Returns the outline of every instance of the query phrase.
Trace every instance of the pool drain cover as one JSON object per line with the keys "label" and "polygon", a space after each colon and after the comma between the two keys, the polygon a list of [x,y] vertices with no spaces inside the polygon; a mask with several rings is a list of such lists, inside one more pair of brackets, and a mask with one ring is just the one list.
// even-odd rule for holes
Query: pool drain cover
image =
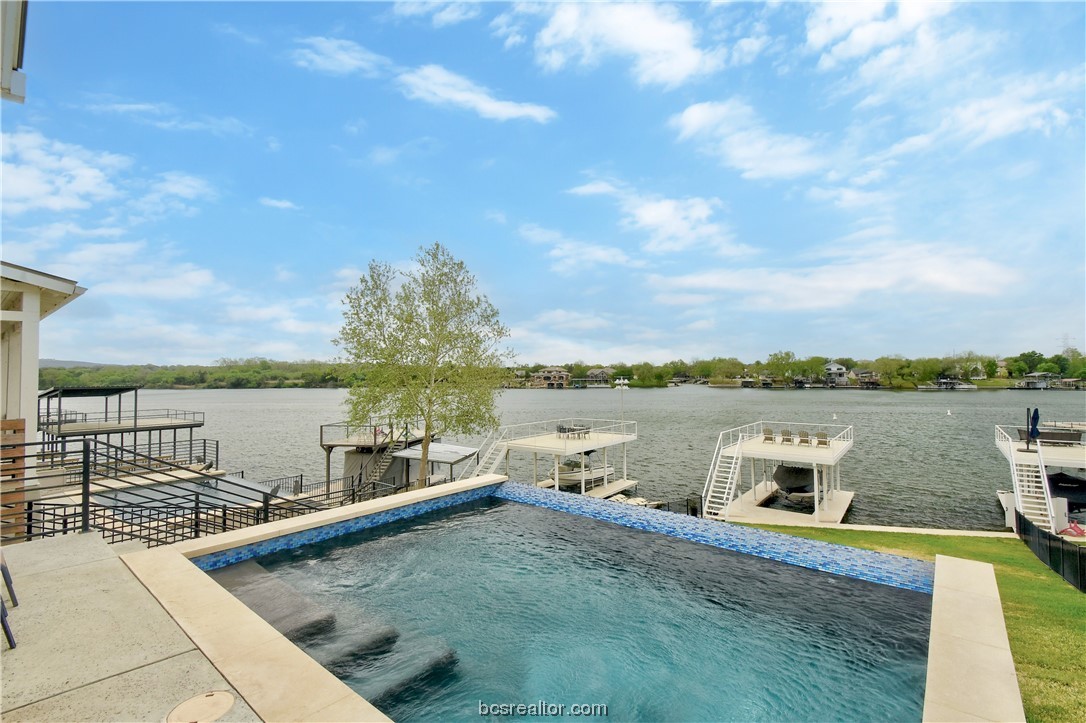
{"label": "pool drain cover", "polygon": [[173,709],[166,718],[166,723],[209,723],[217,720],[230,710],[234,703],[235,699],[233,695],[226,691],[212,691],[192,698],[182,703]]}

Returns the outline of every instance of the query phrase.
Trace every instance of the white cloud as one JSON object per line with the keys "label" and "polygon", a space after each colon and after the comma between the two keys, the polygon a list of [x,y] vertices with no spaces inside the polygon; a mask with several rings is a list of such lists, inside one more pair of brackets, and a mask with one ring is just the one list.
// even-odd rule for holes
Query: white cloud
{"label": "white cloud", "polygon": [[159,102],[145,102],[120,100],[111,96],[103,96],[83,107],[92,113],[122,116],[130,120],[164,130],[206,132],[219,136],[248,134],[252,132],[251,126],[232,116],[219,117],[207,115],[199,115],[195,117],[186,117],[176,108],[169,103]]}
{"label": "white cloud", "polygon": [[544,123],[556,118],[556,113],[549,108],[536,104],[515,102],[496,99],[489,90],[464,77],[451,72],[438,65],[426,65],[400,74],[397,79],[406,97],[437,105],[454,106],[470,110],[485,118],[502,121],[517,119],[526,119]]}
{"label": "white cloud", "polygon": [[190,202],[214,199],[217,195],[213,187],[204,179],[178,171],[172,171],[158,174],[157,178],[150,183],[149,190],[142,196],[131,201],[128,205],[130,211],[129,222],[138,223],[156,220],[165,216],[175,214],[189,215],[196,212],[196,206]]}
{"label": "white cloud", "polygon": [[305,47],[294,50],[292,57],[296,65],[305,69],[337,75],[359,74],[368,77],[378,77],[390,63],[388,59],[365,48],[352,41],[344,39],[315,36],[297,39],[296,43]]}
{"label": "white cloud", "polygon": [[398,0],[393,7],[394,14],[405,16],[430,16],[434,27],[439,28],[455,24],[478,17],[481,11],[479,4],[472,2],[419,2],[415,0]]}
{"label": "white cloud", "polygon": [[876,20],[884,14],[887,2],[827,2],[815,5],[806,22],[808,48],[815,50],[821,50],[834,41],[846,36],[855,28]]}
{"label": "white cloud", "polygon": [[1061,101],[1080,102],[1084,80],[1081,70],[1073,73],[1061,73],[1051,78],[1039,76],[1009,78],[1000,94],[966,101],[953,109],[943,125],[944,131],[968,140],[968,148],[976,147],[1000,138],[1026,131],[1035,131],[1047,134],[1068,124],[1072,112],[1060,107]]}
{"label": "white cloud", "polygon": [[557,231],[529,223],[520,225],[518,231],[521,237],[533,243],[550,246],[547,256],[553,260],[551,269],[557,273],[568,276],[582,273],[584,267],[611,265],[635,268],[642,267],[644,262],[632,258],[624,251],[617,247],[581,242],[568,238]]}
{"label": "white cloud", "polygon": [[507,11],[495,17],[490,24],[493,35],[502,39],[504,47],[507,50],[522,44],[527,40],[526,33],[522,23],[518,21],[515,11]]}
{"label": "white cloud", "polygon": [[88,208],[95,203],[120,197],[121,193],[116,185],[116,175],[131,164],[130,158],[117,154],[93,151],[76,145],[48,139],[36,130],[22,130],[2,134],[3,179],[2,190],[4,215],[15,215],[34,210],[69,211]]}
{"label": "white cloud", "polygon": [[825,70],[836,67],[843,62],[865,57],[877,50],[894,45],[927,26],[929,22],[952,11],[954,4],[947,2],[902,2],[894,5],[895,14],[887,16],[886,11],[888,6],[884,3],[828,3],[817,6],[808,19],[808,48],[823,51],[819,61],[819,68]]}
{"label": "white cloud", "polygon": [[710,269],[672,277],[652,275],[649,282],[661,293],[712,293],[738,296],[748,307],[805,310],[847,308],[872,295],[907,297],[919,294],[944,294],[960,296],[995,296],[1017,281],[1017,273],[1008,267],[989,259],[978,249],[926,243],[881,241],[826,253],[822,265],[811,263],[799,269],[775,268]]}
{"label": "white cloud", "polygon": [[204,299],[210,294],[221,292],[225,287],[216,280],[212,271],[189,262],[178,261],[171,250],[153,246],[145,241],[117,241],[119,242],[82,244],[68,251],[54,254],[49,258],[48,270],[59,275],[75,279],[92,290],[97,299],[117,296],[153,300]]}
{"label": "white cloud", "polygon": [[262,42],[259,38],[251,34],[247,33],[228,23],[217,23],[212,26],[213,30],[221,34],[228,35],[239,39],[248,44],[255,45]]}
{"label": "white cloud", "polygon": [[668,292],[655,295],[653,298],[654,302],[668,305],[677,306],[701,307],[711,304],[715,301],[715,297],[711,294],[697,293],[686,293]]}
{"label": "white cloud", "polygon": [[736,97],[723,102],[705,102],[692,105],[670,119],[670,125],[679,132],[679,140],[699,140],[704,153],[716,157],[726,165],[741,171],[742,177],[749,179],[781,179],[794,178],[816,172],[826,167],[829,163],[818,151],[814,143],[805,137],[774,132],[758,117],[753,108]]}
{"label": "white cloud", "polygon": [[614,56],[632,59],[634,75],[640,85],[659,85],[669,88],[680,85],[695,77],[711,73],[723,67],[725,52],[719,49],[705,50],[699,47],[696,29],[674,6],[649,3],[562,3],[535,8],[531,11],[549,13],[547,24],[535,37],[536,60],[545,68],[554,71],[574,62],[587,67],[597,65],[603,57]]}
{"label": "white cloud", "polygon": [[345,132],[351,135],[357,135],[365,130],[367,126],[367,121],[363,118],[357,118],[352,120],[351,120],[344,123],[343,128]]}
{"label": "white cloud", "polygon": [[766,35],[744,37],[733,44],[729,59],[729,65],[734,66],[748,65],[754,62],[770,43],[770,38]]}
{"label": "white cloud", "polygon": [[598,330],[611,326],[614,320],[603,314],[561,309],[554,309],[540,313],[534,317],[533,322],[541,327],[561,331],[573,332]]}
{"label": "white cloud", "polygon": [[434,137],[424,136],[419,138],[413,139],[396,146],[377,145],[372,148],[368,156],[371,163],[375,165],[389,165],[398,161],[403,157],[412,157],[428,155],[434,151],[438,144]]}
{"label": "white cloud", "polygon": [[576,195],[605,195],[615,199],[623,213],[622,225],[629,230],[647,233],[648,239],[641,247],[649,253],[662,254],[697,248],[707,248],[719,254],[747,253],[750,249],[734,242],[733,234],[727,226],[712,218],[724,204],[717,198],[692,197],[676,199],[640,193],[618,182],[594,181],[569,190]]}
{"label": "white cloud", "polygon": [[289,200],[283,199],[275,199],[267,197],[260,197],[259,203],[267,207],[286,210],[300,210],[299,206]]}
{"label": "white cloud", "polygon": [[[818,201],[830,201],[838,208],[849,210],[886,203],[891,198],[887,192],[870,191],[849,187],[812,187],[807,191],[808,197]],[[869,172],[866,176],[873,175]]]}

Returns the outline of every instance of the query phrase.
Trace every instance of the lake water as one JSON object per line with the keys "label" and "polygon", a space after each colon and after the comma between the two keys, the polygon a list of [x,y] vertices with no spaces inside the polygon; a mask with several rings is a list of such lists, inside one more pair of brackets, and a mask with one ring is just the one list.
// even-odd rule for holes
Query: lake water
{"label": "lake water", "polygon": [[[498,406],[503,425],[572,417],[632,420],[638,422],[638,440],[628,447],[628,473],[640,482],[639,493],[647,498],[669,500],[700,495],[720,431],[760,420],[795,423],[834,423],[854,426],[856,443],[841,465],[843,488],[857,491],[846,523],[1002,530],[1003,514],[994,493],[1011,485],[1009,467],[994,445],[994,425],[1024,424],[1026,407],[1040,406],[1042,420],[1067,421],[1086,419],[1086,392],[1041,391],[907,392],[844,390],[765,390],[687,386],[661,389],[508,390],[499,395]],[[248,479],[268,479],[301,472],[311,479],[324,478],[324,454],[319,445],[319,425],[345,420],[345,389],[269,389],[265,390],[140,390],[139,403],[142,409],[167,408],[206,412],[206,426],[194,436],[220,440],[222,468],[244,471]],[[334,454],[333,477],[338,476],[343,454]],[[513,473],[530,478],[530,461]],[[81,409],[86,400],[73,400],[70,409]]]}

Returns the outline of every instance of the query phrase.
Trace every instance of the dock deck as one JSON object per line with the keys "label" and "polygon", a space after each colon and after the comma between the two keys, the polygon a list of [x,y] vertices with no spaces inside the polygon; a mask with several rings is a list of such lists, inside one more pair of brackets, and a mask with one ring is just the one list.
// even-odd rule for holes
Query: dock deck
{"label": "dock deck", "polygon": [[727,512],[727,520],[734,522],[756,524],[791,526],[819,526],[829,524],[840,524],[844,518],[854,497],[854,491],[834,490],[827,496],[818,510],[818,517],[816,521],[813,508],[811,514],[759,506],[776,494],[777,488],[774,482],[770,481],[756,484],[754,489],[745,492],[730,503]]}
{"label": "dock deck", "polygon": [[507,442],[507,448],[514,451],[553,456],[573,456],[624,444],[636,440],[636,434],[627,434],[604,431],[590,431],[580,436],[564,436],[557,432],[544,433],[513,440]]}

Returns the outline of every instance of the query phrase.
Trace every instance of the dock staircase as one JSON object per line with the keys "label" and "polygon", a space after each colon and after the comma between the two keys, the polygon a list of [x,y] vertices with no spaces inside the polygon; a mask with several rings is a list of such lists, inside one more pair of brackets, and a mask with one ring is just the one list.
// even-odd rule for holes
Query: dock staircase
{"label": "dock staircase", "polygon": [[392,441],[384,451],[381,456],[373,466],[371,466],[366,475],[365,480],[366,484],[370,485],[375,483],[382,478],[392,463],[394,453],[402,450],[407,447],[406,430],[404,435]]}
{"label": "dock staircase", "polygon": [[1019,511],[1034,524],[1046,531],[1053,533],[1054,513],[1041,450],[1039,445],[1035,452],[1014,451],[1011,466],[1016,504]]}
{"label": "dock staircase", "polygon": [[729,505],[735,497],[739,484],[742,459],[742,440],[728,444],[732,440],[725,440],[722,436],[718,444],[703,494],[703,517],[725,521]]}
{"label": "dock staircase", "polygon": [[500,428],[494,441],[487,445],[494,433],[492,432],[479,448],[487,447],[485,451],[475,466],[465,465],[458,476],[457,480],[463,479],[469,476],[477,476],[496,473],[499,464],[508,446],[507,438],[509,433],[508,428]]}

